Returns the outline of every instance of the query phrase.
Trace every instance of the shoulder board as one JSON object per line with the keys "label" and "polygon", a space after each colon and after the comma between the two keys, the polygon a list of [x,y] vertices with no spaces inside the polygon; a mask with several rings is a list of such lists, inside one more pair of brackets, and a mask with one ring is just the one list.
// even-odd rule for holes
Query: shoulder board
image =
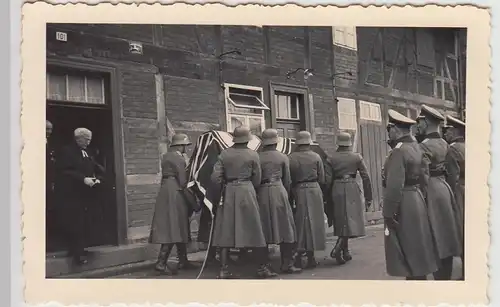
{"label": "shoulder board", "polygon": [[422,143],[425,143],[429,141],[429,139],[427,138],[423,140]]}
{"label": "shoulder board", "polygon": [[401,148],[401,147],[403,144],[404,143],[400,142],[394,147],[397,148]]}

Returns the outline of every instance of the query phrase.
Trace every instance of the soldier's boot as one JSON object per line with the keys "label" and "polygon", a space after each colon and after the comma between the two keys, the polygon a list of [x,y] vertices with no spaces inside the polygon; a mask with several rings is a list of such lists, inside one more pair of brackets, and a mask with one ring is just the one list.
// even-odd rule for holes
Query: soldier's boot
{"label": "soldier's boot", "polygon": [[219,279],[230,279],[234,278],[234,275],[230,272],[228,268],[229,250],[228,248],[221,248],[220,253],[220,260],[221,266],[219,275],[216,277]]}
{"label": "soldier's boot", "polygon": [[280,245],[281,263],[281,271],[284,273],[289,274],[298,273],[302,271],[302,269],[300,268],[295,267],[293,261],[293,245],[291,244],[283,243]]}
{"label": "soldier's boot", "polygon": [[316,268],[319,263],[316,260],[314,256],[314,251],[307,251],[306,254],[307,258],[307,262],[306,267],[308,269]]}
{"label": "soldier's boot", "polygon": [[258,279],[259,278],[263,279],[266,278],[272,278],[278,276],[278,274],[271,271],[268,266],[267,264],[261,264],[258,269],[256,274]]}
{"label": "soldier's boot", "polygon": [[301,252],[297,251],[295,251],[294,260],[293,258],[294,267],[298,268],[302,270],[303,269],[302,254]]}
{"label": "soldier's boot", "polygon": [[168,262],[168,258],[174,245],[172,244],[162,244],[160,250],[155,268],[155,269],[163,274],[171,276],[176,274],[176,272],[170,269],[167,262]]}
{"label": "soldier's boot", "polygon": [[167,244],[162,244],[159,252],[157,261],[155,266],[155,270],[161,272],[162,272],[165,270],[167,259],[167,252],[168,248]]}
{"label": "soldier's boot", "polygon": [[343,244],[343,237],[338,237],[337,241],[335,245],[330,254],[330,257],[336,259],[337,263],[340,264],[345,264],[346,262],[346,261],[343,256],[342,250]]}
{"label": "soldier's boot", "polygon": [[257,277],[260,278],[270,278],[278,276],[279,275],[275,272],[274,272],[270,264],[269,259],[269,253],[267,245],[266,247],[260,248],[256,248],[252,251],[257,254],[256,260],[257,260],[260,265],[257,271]]}
{"label": "soldier's boot", "polygon": [[348,245],[348,238],[346,237],[345,236],[343,244],[342,255],[345,261],[347,262],[352,260],[352,256],[349,250]]}
{"label": "soldier's boot", "polygon": [[178,260],[179,260],[178,265],[178,269],[181,270],[189,270],[197,268],[193,263],[188,260],[187,255],[187,244],[183,243],[178,243],[176,244],[177,248]]}
{"label": "soldier's boot", "polygon": [[214,265],[218,264],[218,261],[216,257],[217,255],[217,248],[212,246],[208,248],[207,253],[207,260],[206,264],[209,265]]}
{"label": "soldier's boot", "polygon": [[434,274],[433,272],[434,280],[451,280],[453,267],[453,257],[447,257],[449,258],[441,259],[440,262],[440,266],[438,270]]}

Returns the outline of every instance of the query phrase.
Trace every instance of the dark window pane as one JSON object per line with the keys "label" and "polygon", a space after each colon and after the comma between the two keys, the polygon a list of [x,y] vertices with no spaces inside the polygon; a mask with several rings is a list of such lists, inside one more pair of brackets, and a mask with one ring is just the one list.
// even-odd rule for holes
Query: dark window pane
{"label": "dark window pane", "polygon": [[65,75],[59,74],[47,74],[47,99],[56,100],[66,100],[66,79]]}

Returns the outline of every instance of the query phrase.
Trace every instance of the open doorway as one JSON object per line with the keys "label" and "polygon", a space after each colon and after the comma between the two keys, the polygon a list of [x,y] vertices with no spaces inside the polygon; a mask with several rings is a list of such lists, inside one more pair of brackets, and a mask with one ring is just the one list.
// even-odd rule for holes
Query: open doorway
{"label": "open doorway", "polygon": [[[112,114],[106,90],[107,80],[99,76],[92,79],[79,73],[65,72],[58,70],[47,74],[47,94],[46,117],[53,125],[52,132],[48,142],[57,164],[58,152],[64,147],[74,142],[74,129],[82,127],[92,130],[92,140],[87,151],[92,154],[97,162],[105,169],[102,192],[96,200],[95,205],[90,208],[90,225],[87,237],[91,246],[113,245],[117,243],[117,214],[116,181]],[[66,250],[62,239],[64,230],[60,226],[66,217],[62,215],[60,209],[64,204],[57,202],[57,196],[46,202],[46,252],[51,253]],[[100,90],[97,82],[99,78],[103,79]],[[97,102],[100,95],[102,103]],[[91,89],[92,84],[97,85]],[[78,96],[78,90],[82,95]]]}

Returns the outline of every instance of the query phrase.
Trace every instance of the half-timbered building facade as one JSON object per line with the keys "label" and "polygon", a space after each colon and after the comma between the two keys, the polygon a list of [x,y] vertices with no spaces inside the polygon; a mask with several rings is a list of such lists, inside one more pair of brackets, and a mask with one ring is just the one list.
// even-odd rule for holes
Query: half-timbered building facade
{"label": "half-timbered building facade", "polygon": [[381,192],[380,169],[387,153],[385,124],[387,108],[393,108],[414,118],[421,104],[428,104],[448,113],[463,117],[465,106],[466,30],[435,28],[306,27],[205,26],[185,25],[117,25],[51,24],[47,27],[47,117],[54,125],[53,140],[56,147],[70,142],[75,126],[85,126],[93,131],[93,143],[113,185],[94,216],[100,230],[94,237],[95,246],[143,246],[148,234],[160,178],[160,156],[167,150],[169,139],[174,132],[186,132],[193,141],[202,133],[211,129],[231,131],[238,125],[246,124],[257,134],[267,127],[275,127],[283,136],[292,137],[300,130],[308,130],[327,153],[335,150],[335,134],[341,130],[353,133],[356,150],[365,155],[373,182],[375,204],[366,219],[373,220],[379,218]]}

